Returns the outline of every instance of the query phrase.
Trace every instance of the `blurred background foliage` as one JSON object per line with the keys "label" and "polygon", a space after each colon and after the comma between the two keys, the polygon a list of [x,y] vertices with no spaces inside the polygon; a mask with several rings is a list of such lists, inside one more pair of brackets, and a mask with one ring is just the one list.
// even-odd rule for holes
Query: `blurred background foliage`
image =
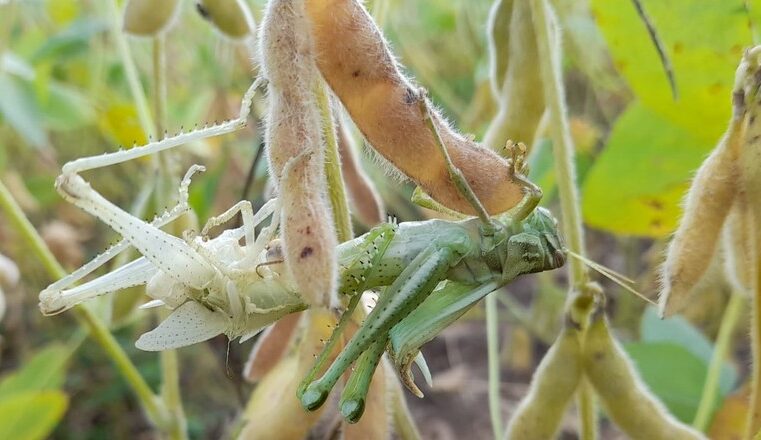
{"label": "blurred background foliage", "polygon": [[[666,239],[679,218],[679,202],[692,173],[721,135],[728,119],[735,66],[761,24],[743,0],[705,1],[697,0],[643,1],[672,63],[678,92],[675,100],[656,51],[630,0],[555,1],[564,32],[568,97],[591,257],[638,280],[641,292],[655,296],[656,267]],[[149,135],[143,131],[115,38],[119,28],[111,0],[27,0],[0,2],[0,176],[65,267],[73,270],[117,239],[112,231],[63,201],[52,185],[65,161],[147,142]],[[88,343],[68,314],[44,319],[36,309],[36,295],[50,281],[7,223],[0,217],[0,252],[10,257],[21,272],[21,282],[2,284],[8,309],[0,325],[0,438],[149,438],[151,432],[129,392],[98,348]],[[399,59],[461,131],[481,137],[495,111],[489,85],[485,27],[490,0],[375,0],[367,3],[385,31]],[[719,278],[692,304],[685,317],[661,321],[641,302],[611,285],[613,320],[645,380],[678,418],[689,423],[695,416],[728,288]],[[195,12],[193,1],[183,1],[181,12],[167,36],[168,132],[236,116],[241,95],[257,72],[248,47],[221,36]],[[464,357],[467,344],[483,349],[482,316],[476,310],[425,350],[439,382],[424,400],[412,402],[423,433],[432,438],[458,438],[469,433],[489,435],[484,384],[486,352]],[[547,345],[556,336],[564,294],[557,274],[543,274],[517,283],[499,294],[503,308],[503,377],[508,383],[506,411],[514,407]],[[229,346],[220,339],[181,350],[182,390],[192,438],[217,438],[229,433],[252,387],[237,379],[250,344]],[[209,169],[191,185],[191,202],[201,222],[239,200],[262,137],[258,120],[242,132],[188,146],[175,156],[182,167],[197,161]],[[133,310],[141,292],[122,293],[111,311],[103,309],[118,338],[152,386],[160,379],[157,356],[134,349],[135,337],[154,323],[151,315]],[[87,173],[94,186],[117,205],[138,209],[141,191],[152,180],[153,164],[148,159]],[[743,409],[742,399],[722,400],[740,387],[748,364],[743,318],[734,335],[736,349],[722,370],[713,436],[730,435],[732,423],[725,420]],[[404,221],[430,216],[408,202],[412,188],[387,178],[369,155],[363,162],[383,196],[389,213]],[[545,205],[556,204],[549,143],[540,136],[531,157],[532,178],[545,189]],[[127,37],[145,95],[153,97],[151,40]],[[248,197],[260,203],[266,191],[266,166],[258,163]],[[258,23],[265,0],[247,1]],[[151,198],[144,213],[146,218],[164,208]],[[263,101],[257,99],[254,116],[262,115]]]}

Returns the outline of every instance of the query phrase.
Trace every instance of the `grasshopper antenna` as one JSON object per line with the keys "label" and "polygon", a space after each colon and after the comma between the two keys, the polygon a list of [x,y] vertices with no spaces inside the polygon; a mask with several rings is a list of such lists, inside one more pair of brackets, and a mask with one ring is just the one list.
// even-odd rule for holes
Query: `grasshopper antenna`
{"label": "grasshopper antenna", "polygon": [[630,278],[611,269],[603,265],[589,259],[573,251],[567,250],[569,255],[581,261],[589,267],[628,291],[648,303],[654,305],[658,305],[655,301],[649,298],[631,286],[635,281]]}

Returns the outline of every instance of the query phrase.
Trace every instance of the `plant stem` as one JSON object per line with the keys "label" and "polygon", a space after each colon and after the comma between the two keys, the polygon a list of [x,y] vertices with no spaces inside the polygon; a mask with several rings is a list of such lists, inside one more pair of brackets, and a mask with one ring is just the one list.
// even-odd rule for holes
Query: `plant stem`
{"label": "plant stem", "polygon": [[[147,416],[157,427],[165,427],[166,417],[166,411],[162,403],[152,391],[116,340],[103,323],[90,309],[82,306],[76,306],[73,310],[79,324],[88,330],[91,336],[101,347],[111,359],[127,383],[135,393]],[[25,215],[3,183],[0,180],[0,208],[6,215],[12,225],[22,237],[32,251],[40,260],[45,271],[53,278],[64,278],[67,274]]]}
{"label": "plant stem", "polygon": [[[565,97],[560,56],[561,50],[554,35],[560,31],[554,24],[554,16],[546,0],[532,0],[531,4],[537,39],[537,45],[541,62],[540,68],[543,80],[546,103],[549,113],[555,169],[563,222],[563,230],[569,249],[581,255],[586,256],[579,203],[580,199],[576,183],[576,175],[574,158],[575,150],[570,132],[565,103]],[[588,272],[583,263],[576,259],[571,259],[570,283],[579,291],[588,281]]]}
{"label": "plant stem", "polygon": [[500,381],[499,339],[498,328],[499,321],[497,303],[497,292],[493,292],[485,298],[486,312],[486,325],[487,339],[488,361],[488,392],[489,410],[492,428],[495,440],[501,440],[503,431],[501,416]]}
{"label": "plant stem", "polygon": [[347,198],[342,175],[335,128],[329,97],[324,83],[320,79],[314,87],[314,91],[320,111],[323,135],[325,140],[325,170],[329,195],[332,207],[337,235],[339,243],[347,241],[353,238],[353,233]]}
{"label": "plant stem", "polygon": [[[564,86],[562,75],[561,56],[562,50],[559,39],[560,30],[555,23],[554,13],[546,0],[531,0],[532,17],[534,21],[545,100],[549,113],[556,177],[562,215],[564,233],[569,249],[583,256],[586,255],[580,209],[580,199],[576,183],[576,174],[574,156],[575,152],[566,111]],[[586,267],[579,259],[570,259],[570,273],[571,295],[566,306],[568,316],[584,329],[591,313],[597,305],[600,293],[595,289],[589,288],[589,275]],[[584,440],[593,440],[597,438],[596,413],[594,399],[590,385],[581,385],[577,392],[577,403],[581,423],[579,436]]]}
{"label": "plant stem", "polygon": [[707,373],[700,401],[692,426],[701,431],[705,431],[711,419],[718,392],[719,382],[722,365],[726,358],[731,346],[731,338],[735,330],[736,326],[745,304],[745,297],[741,294],[737,292],[733,292],[723,314],[720,326]]}
{"label": "plant stem", "polygon": [[755,264],[756,268],[756,279],[754,284],[751,298],[752,304],[751,334],[752,356],[753,361],[750,382],[751,394],[749,406],[748,419],[746,425],[745,439],[753,438],[754,434],[758,432],[761,425],[761,271],[759,253],[759,245],[761,245],[761,241],[756,237],[755,244],[754,261],[748,264]]}
{"label": "plant stem", "polygon": [[137,70],[131,56],[129,48],[124,34],[121,29],[121,18],[119,8],[116,0],[111,0],[107,2],[111,20],[111,34],[116,44],[119,55],[122,62],[130,92],[135,102],[137,112],[140,123],[148,136],[153,139],[157,139],[157,133],[154,132],[154,125],[146,98],[138,76]]}

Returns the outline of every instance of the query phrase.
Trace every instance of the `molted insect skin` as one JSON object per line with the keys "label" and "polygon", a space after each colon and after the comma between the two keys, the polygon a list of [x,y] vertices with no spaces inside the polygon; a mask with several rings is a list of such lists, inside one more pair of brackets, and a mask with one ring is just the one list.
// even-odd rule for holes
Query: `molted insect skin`
{"label": "molted insect skin", "polygon": [[[449,208],[468,214],[475,214],[474,210],[453,184],[443,158],[436,145],[434,136],[427,126],[420,110],[420,92],[400,72],[380,32],[362,5],[355,0],[306,0],[306,11],[310,22],[317,66],[325,79],[348,111],[352,119],[373,148],[419,185],[436,200]],[[515,206],[523,198],[523,186],[513,179],[506,161],[493,152],[464,137],[452,129],[439,114],[434,112],[433,121],[438,130],[454,164],[461,170],[487,211],[492,214],[501,213]]]}
{"label": "molted insect skin", "polygon": [[706,439],[704,435],[675,419],[668,411],[650,392],[643,383],[625,352],[609,332],[605,317],[600,312],[594,319],[587,332],[584,347],[584,370],[589,381],[597,393],[608,415],[621,430],[634,440],[670,439],[677,440]]}
{"label": "molted insect skin", "polygon": [[495,52],[491,55],[498,58],[491,63],[501,66],[509,53],[510,63],[504,62],[504,72],[498,77],[504,79],[498,83],[498,91],[494,95],[499,105],[499,110],[484,137],[484,142],[494,149],[501,148],[507,139],[524,143],[530,147],[533,142],[537,127],[545,109],[544,91],[539,68],[540,64],[530,4],[526,1],[518,1],[514,5],[506,0],[502,0],[500,10],[496,13],[500,21],[504,19],[502,10],[509,7],[512,13],[509,23],[498,23],[506,29],[494,28],[491,40],[497,41],[497,38],[505,38],[502,34],[509,28],[510,38],[493,47]]}
{"label": "molted insect skin", "polygon": [[668,316],[677,311],[685,304],[694,288],[701,281],[715,253],[720,232],[738,190],[737,143],[742,141],[743,135],[742,122],[733,118],[729,130],[717,147],[700,167],[692,184],[685,201],[684,214],[677,230],[668,248],[666,260],[663,267],[663,287],[659,300],[660,312],[661,316]]}
{"label": "molted insect skin", "polygon": [[324,197],[323,163],[316,154],[304,153],[294,158],[286,165],[281,183],[282,223],[282,233],[286,266],[304,299],[311,305],[328,306],[337,287],[337,260],[336,251],[337,241],[330,208]]}
{"label": "molted insect skin", "polygon": [[198,11],[201,16],[212,23],[216,29],[226,36],[233,39],[242,39],[252,34],[255,27],[253,19],[247,5],[240,0],[199,0],[196,5]]}
{"label": "molted insect skin", "polygon": [[180,4],[179,0],[164,0],[160,1],[150,0],[128,0],[124,11],[123,30],[128,33],[140,36],[155,36],[167,30],[173,22],[179,10],[178,5]]}
{"label": "molted insect skin", "polygon": [[529,391],[522,401],[509,422],[505,439],[510,440],[542,440],[554,438],[568,406],[582,377],[582,353],[577,330],[566,327],[561,332],[557,339],[542,360],[532,379]]}
{"label": "molted insect skin", "polygon": [[393,384],[393,373],[386,360],[382,358],[379,366],[374,372],[364,404],[364,416],[355,423],[345,423],[342,430],[342,439],[349,440],[357,439],[372,440],[386,440],[391,438],[391,431],[390,420],[391,414],[389,398]]}

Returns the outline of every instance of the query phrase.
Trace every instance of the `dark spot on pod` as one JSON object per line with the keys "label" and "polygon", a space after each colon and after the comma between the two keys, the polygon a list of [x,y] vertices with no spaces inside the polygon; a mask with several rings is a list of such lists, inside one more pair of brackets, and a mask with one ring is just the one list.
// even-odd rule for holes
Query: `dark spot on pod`
{"label": "dark spot on pod", "polygon": [[314,251],[312,247],[311,247],[308,246],[303,248],[300,254],[300,258],[305,258],[313,254]]}
{"label": "dark spot on pod", "polygon": [[209,20],[209,13],[207,9],[199,2],[197,2],[196,5],[196,9],[200,16],[207,20]]}
{"label": "dark spot on pod", "polygon": [[416,103],[418,99],[418,94],[411,88],[407,88],[405,92],[404,100],[406,105],[411,105]]}
{"label": "dark spot on pod", "polygon": [[355,70],[352,74],[353,77],[356,78],[360,76],[361,72],[360,70]]}

